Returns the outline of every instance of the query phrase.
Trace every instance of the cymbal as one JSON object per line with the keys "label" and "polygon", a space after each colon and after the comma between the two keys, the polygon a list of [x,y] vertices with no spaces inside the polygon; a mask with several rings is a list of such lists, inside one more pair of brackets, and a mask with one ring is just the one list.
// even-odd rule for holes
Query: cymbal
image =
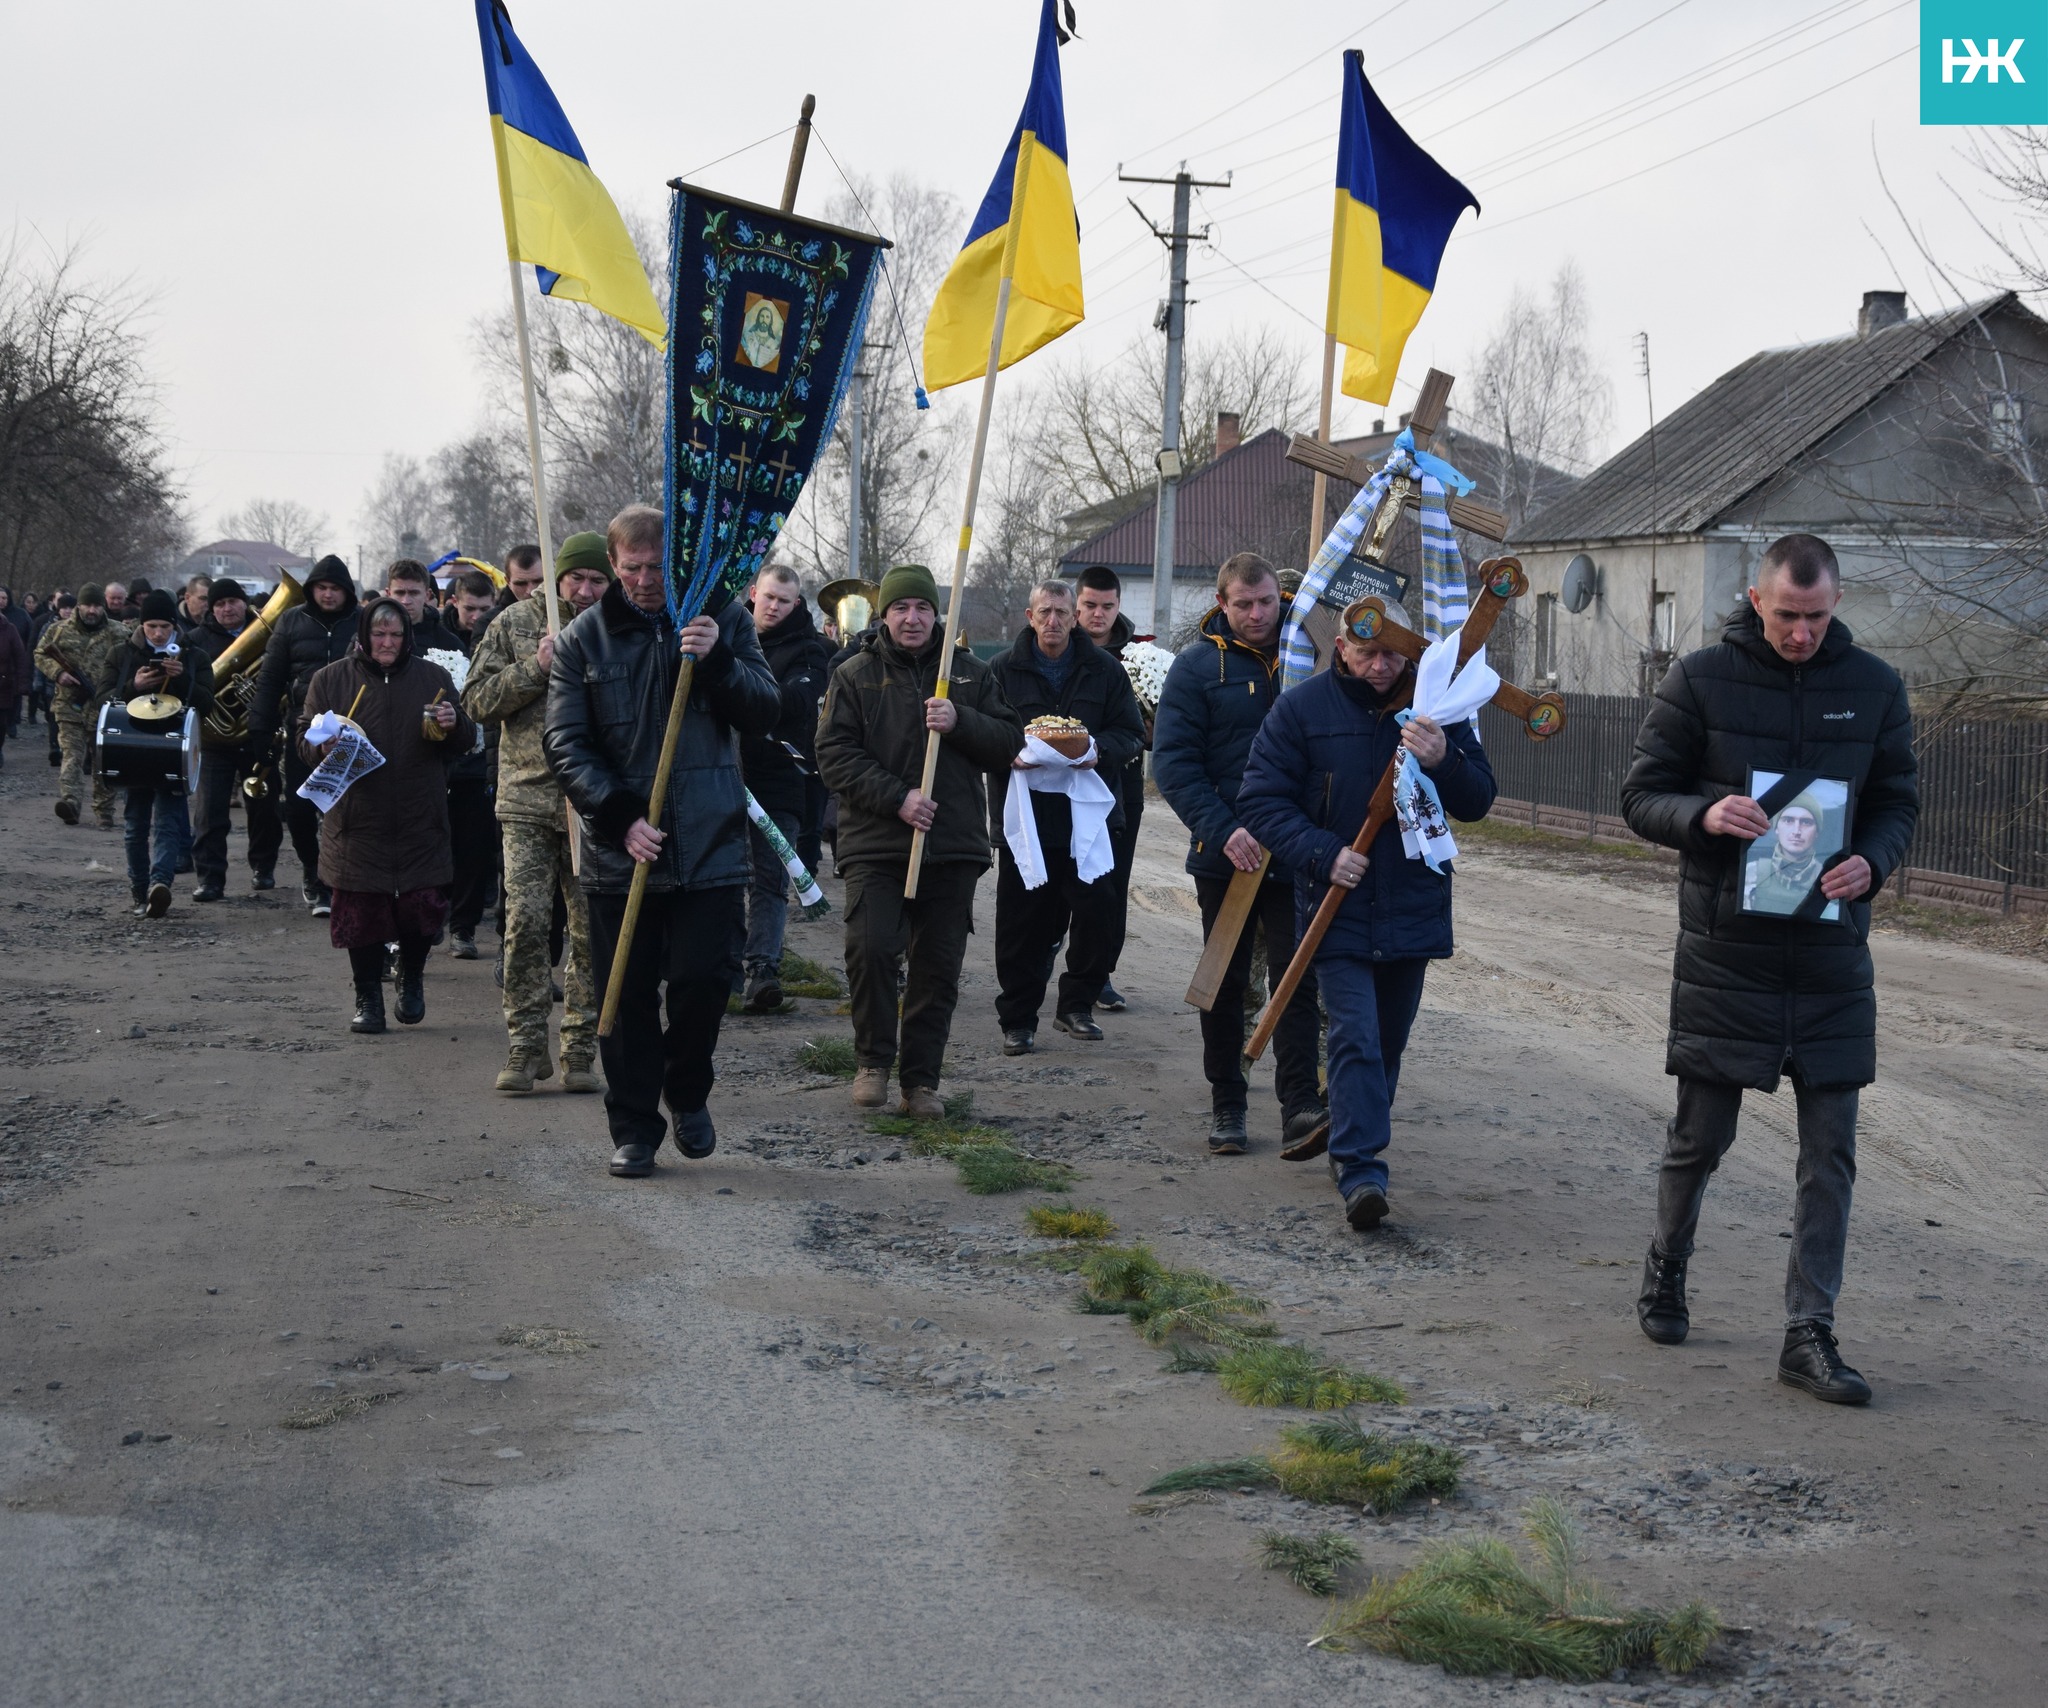
{"label": "cymbal", "polygon": [[168,722],[181,715],[185,709],[184,702],[173,696],[154,693],[130,699],[125,708],[132,718],[145,722]]}

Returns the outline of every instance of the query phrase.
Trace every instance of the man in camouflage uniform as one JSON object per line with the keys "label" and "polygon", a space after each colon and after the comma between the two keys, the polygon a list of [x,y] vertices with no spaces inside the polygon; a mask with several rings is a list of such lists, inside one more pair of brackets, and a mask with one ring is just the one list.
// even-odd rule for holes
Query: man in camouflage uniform
{"label": "man in camouflage uniform", "polygon": [[[46,629],[34,652],[37,670],[54,684],[53,708],[61,754],[60,788],[55,813],[69,825],[80,822],[79,803],[88,766],[95,721],[110,684],[114,663],[129,639],[129,627],[109,616],[101,590],[87,585],[81,588],[74,614]],[[93,807],[99,828],[110,831],[114,823],[115,789],[96,775],[91,779]]]}
{"label": "man in camouflage uniform", "polygon": [[[495,1081],[497,1091],[524,1094],[554,1073],[547,1036],[552,994],[549,941],[554,898],[559,885],[568,915],[561,1039],[565,1091],[594,1092],[603,1088],[595,1072],[597,1009],[592,979],[588,911],[572,865],[564,797],[542,753],[542,735],[553,646],[548,630],[545,590],[541,588],[495,617],[474,649],[463,697],[464,708],[478,724],[499,728],[497,811],[503,846],[504,950],[503,1003],[509,1042],[508,1062]],[[593,607],[612,578],[604,534],[588,532],[569,536],[556,554],[557,583],[565,621]]]}

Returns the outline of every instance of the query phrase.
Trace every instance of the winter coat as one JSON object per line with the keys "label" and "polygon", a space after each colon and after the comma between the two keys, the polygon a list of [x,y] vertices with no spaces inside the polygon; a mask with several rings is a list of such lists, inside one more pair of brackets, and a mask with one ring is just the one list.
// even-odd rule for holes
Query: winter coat
{"label": "winter coat", "polygon": [[[1121,780],[1124,769],[1144,752],[1144,724],[1136,697],[1123,667],[1076,626],[1069,637],[1068,668],[1057,693],[1042,669],[1034,631],[1025,627],[1009,651],[988,662],[1010,706],[1024,725],[1044,715],[1079,719],[1096,739],[1098,773],[1117,796],[1108,821],[1112,829],[1123,824]],[[1071,802],[1064,793],[1036,792],[1032,797],[1041,843],[1064,850],[1071,841]],[[1007,767],[990,773],[989,806],[992,827],[998,836],[1012,774]]]}
{"label": "winter coat", "polygon": [[[1723,641],[1680,658],[1667,673],[1641,730],[1621,795],[1625,818],[1637,835],[1682,852],[1678,934],[1665,1071],[1686,1078],[1773,1090],[1788,1063],[1809,1086],[1860,1086],[1875,1079],[1875,997],[1868,934],[1871,896],[1904,861],[1919,812],[1910,707],[1903,682],[1887,664],[1856,646],[1845,623],[1832,621],[1814,658],[1795,666],[1770,647],[1755,612],[1745,604],[1727,625]],[[1742,914],[1741,889],[1749,842],[1704,831],[1701,821],[1714,800],[1748,793],[1751,770],[1810,771],[1849,782],[1853,800],[1848,851],[1870,863],[1874,883],[1863,899],[1842,905],[1837,923]]]}
{"label": "winter coat", "polygon": [[[630,889],[634,863],[623,847],[624,834],[647,813],[681,658],[667,614],[644,615],[614,582],[595,605],[560,632],[554,652],[543,735],[545,758],[585,823],[582,883],[586,892],[617,893]],[[745,884],[752,875],[752,858],[737,747],[741,733],[766,733],[780,714],[781,702],[744,604],[720,593],[707,608],[720,627],[720,642],[697,663],[658,826],[667,837],[646,881],[652,890],[697,890]]]}
{"label": "winter coat", "polygon": [[[915,657],[894,644],[879,624],[863,636],[858,652],[833,672],[817,733],[820,778],[839,799],[837,860],[843,866],[865,863],[907,866],[913,832],[897,813],[908,794],[921,783],[927,743],[924,702],[935,694],[942,631]],[[992,863],[982,774],[1006,769],[1024,745],[1022,721],[1010,706],[992,670],[962,646],[955,650],[948,694],[959,715],[954,729],[942,736],[932,794],[938,811],[925,845],[925,859],[932,863],[963,862],[984,870]]]}
{"label": "winter coat", "polygon": [[[180,637],[180,658],[184,668],[177,677],[164,683],[156,691],[176,698],[203,716],[212,708],[214,693],[210,659]],[[118,703],[152,691],[136,684],[136,672],[156,660],[155,652],[137,627],[115,658],[107,698]]]}
{"label": "winter coat", "polygon": [[340,610],[328,614],[311,601],[310,589],[315,577],[308,577],[308,601],[283,614],[272,630],[259,671],[248,720],[252,747],[264,752],[278,728],[297,723],[313,675],[326,665],[346,657],[355,643],[358,602],[354,586],[340,577],[328,577],[343,587],[347,596]]}
{"label": "winter coat", "polygon": [[[82,625],[75,613],[47,628],[35,648],[34,667],[53,684],[53,710],[59,722],[91,723],[111,685],[117,659],[127,642],[130,627],[109,615],[93,628]],[[81,679],[82,686],[63,685],[58,679],[68,670]]]}
{"label": "winter coat", "polygon": [[782,699],[782,713],[772,732],[741,738],[742,767],[746,785],[765,810],[802,816],[809,774],[815,772],[815,753],[819,708],[829,683],[832,648],[816,628],[808,603],[799,603],[773,628],[757,634],[768,665],[777,682]]}
{"label": "winter coat", "polygon": [[[1253,834],[1296,874],[1297,924],[1304,927],[1324,897],[1335,856],[1353,843],[1368,815],[1371,798],[1398,745],[1401,728],[1382,695],[1334,667],[1281,696],[1254,739],[1236,802]],[[1360,884],[1346,896],[1319,948],[1319,957],[1345,956],[1363,959],[1446,958],[1453,952],[1451,874],[1433,872],[1421,858],[1407,858],[1398,824],[1389,819],[1368,850],[1369,869]],[[1449,817],[1469,822],[1485,817],[1498,790],[1473,724],[1464,722],[1446,728],[1447,751],[1436,768],[1425,768]]]}
{"label": "winter coat", "polygon": [[475,726],[457,705],[457,719],[441,741],[431,741],[423,734],[423,715],[437,692],[444,704],[457,701],[448,672],[412,654],[408,632],[397,662],[386,671],[367,655],[368,619],[380,609],[401,609],[375,598],[361,613],[356,650],[312,675],[295,726],[301,757],[311,767],[322,756],[304,741],[312,718],[327,709],[352,718],[386,762],[358,779],[321,820],[319,876],[332,889],[393,895],[450,884],[453,874],[447,795],[447,768],[474,740]]}
{"label": "winter coat", "polygon": [[[1197,876],[1229,878],[1237,871],[1222,851],[1230,835],[1245,824],[1235,803],[1253,740],[1279,695],[1278,660],[1235,638],[1220,608],[1205,618],[1200,637],[1181,650],[1169,670],[1154,720],[1153,777],[1161,794],[1191,833],[1185,870]],[[1275,850],[1267,881],[1291,882],[1293,874]]]}
{"label": "winter coat", "polygon": [[[480,724],[469,748],[450,763],[448,778],[450,784],[489,784],[492,775],[489,734]],[[414,626],[413,644],[423,653],[430,648],[437,651],[458,653],[466,660],[473,660],[475,638],[455,624],[436,622],[431,626],[426,623]]]}
{"label": "winter coat", "polygon": [[0,660],[0,721],[4,721],[14,710],[15,702],[30,692],[33,674],[29,651],[18,628],[9,622],[0,627]]}
{"label": "winter coat", "polygon": [[497,779],[495,810],[498,820],[564,825],[562,790],[547,763],[542,741],[549,673],[537,661],[538,643],[548,630],[545,590],[539,590],[495,615],[473,651],[462,700],[472,718],[497,734]]}

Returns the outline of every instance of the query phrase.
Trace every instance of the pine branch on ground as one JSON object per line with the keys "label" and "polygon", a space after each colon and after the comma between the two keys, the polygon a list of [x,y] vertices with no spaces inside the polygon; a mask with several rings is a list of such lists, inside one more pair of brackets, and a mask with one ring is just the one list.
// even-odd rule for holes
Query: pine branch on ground
{"label": "pine branch on ground", "polygon": [[1100,1241],[1113,1237],[1117,1231],[1115,1223],[1102,1209],[1078,1207],[1069,1202],[1057,1205],[1034,1206],[1024,1213],[1029,1230],[1041,1237],[1077,1241]]}
{"label": "pine branch on ground", "polygon": [[1586,1683],[1631,1665],[1655,1662],[1674,1674],[1696,1669],[1722,1628],[1718,1614],[1696,1599],[1671,1612],[1617,1607],[1585,1572],[1582,1537],[1575,1523],[1559,1504],[1545,1497],[1528,1507],[1523,1517],[1532,1557],[1527,1562],[1499,1539],[1438,1544],[1398,1579],[1375,1579],[1364,1594],[1334,1611],[1316,1642],[1331,1648],[1363,1647],[1467,1676],[1503,1672]]}
{"label": "pine branch on ground", "polygon": [[1081,1267],[1087,1286],[1079,1307],[1093,1314],[1126,1313],[1146,1340],[1160,1346],[1181,1338],[1241,1346],[1274,1332],[1271,1325],[1257,1320],[1267,1310],[1263,1301],[1241,1293],[1226,1281],[1199,1271],[1168,1269],[1147,1247],[1109,1248],[1090,1254]]}
{"label": "pine branch on ground", "polygon": [[1141,1496],[1153,1496],[1208,1489],[1225,1490],[1272,1487],[1276,1479],[1270,1461],[1260,1457],[1247,1457],[1230,1460],[1201,1462],[1180,1468],[1156,1480],[1141,1491]]}
{"label": "pine branch on ground", "polygon": [[1226,1394],[1244,1404],[1256,1406],[1284,1406],[1312,1410],[1333,1410],[1362,1403],[1405,1404],[1406,1392],[1393,1381],[1322,1359],[1314,1350],[1294,1343],[1263,1342],[1230,1350],[1213,1364]]}
{"label": "pine branch on ground", "polygon": [[984,1196],[1023,1190],[1059,1191],[1074,1182],[1074,1172],[1064,1164],[1030,1158],[1006,1143],[988,1143],[965,1146],[954,1155],[960,1180],[969,1192]]}
{"label": "pine branch on ground", "polygon": [[857,1051],[852,1041],[842,1037],[819,1036],[806,1042],[796,1051],[798,1064],[809,1071],[842,1079],[853,1079],[858,1069]]}
{"label": "pine branch on ground", "polygon": [[1168,1474],[1141,1492],[1148,1496],[1195,1488],[1236,1488],[1273,1485],[1292,1497],[1319,1503],[1359,1506],[1385,1516],[1424,1494],[1441,1498],[1455,1493],[1464,1455],[1455,1449],[1423,1442],[1399,1442],[1363,1428],[1345,1413],[1320,1418],[1282,1430],[1281,1447],[1266,1457],[1196,1464]]}
{"label": "pine branch on ground", "polygon": [[1358,1562],[1361,1551],[1352,1539],[1338,1532],[1321,1532],[1309,1537],[1270,1529],[1260,1535],[1260,1561],[1266,1568],[1283,1572],[1293,1583],[1314,1595],[1326,1597],[1336,1593],[1341,1568]]}
{"label": "pine branch on ground", "polygon": [[835,1000],[847,995],[845,983],[837,971],[793,950],[785,949],[781,960],[778,977],[785,997],[800,997]]}

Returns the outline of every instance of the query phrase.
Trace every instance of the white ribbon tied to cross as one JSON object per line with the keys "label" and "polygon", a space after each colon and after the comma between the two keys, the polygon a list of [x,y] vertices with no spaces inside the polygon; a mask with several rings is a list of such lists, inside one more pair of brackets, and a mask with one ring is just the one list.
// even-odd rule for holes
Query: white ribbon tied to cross
{"label": "white ribbon tied to cross", "polygon": [[1093,740],[1081,760],[1069,759],[1041,739],[1028,736],[1022,756],[1031,768],[1013,771],[1004,806],[1004,836],[1027,890],[1042,886],[1049,876],[1028,791],[1063,793],[1069,797],[1072,822],[1071,853],[1083,882],[1092,883],[1112,870],[1115,860],[1107,821],[1115,802],[1114,793],[1093,767],[1082,768],[1084,761],[1097,755]]}
{"label": "white ribbon tied to cross", "polygon": [[[1452,724],[1472,719],[1500,688],[1500,677],[1486,662],[1483,645],[1460,670],[1456,661],[1461,628],[1428,645],[1416,668],[1413,702],[1396,720],[1405,726],[1412,717],[1427,716],[1447,733]],[[1412,754],[1403,749],[1395,786],[1395,809],[1407,857],[1423,859],[1432,872],[1439,872],[1458,852],[1436,788]]]}

